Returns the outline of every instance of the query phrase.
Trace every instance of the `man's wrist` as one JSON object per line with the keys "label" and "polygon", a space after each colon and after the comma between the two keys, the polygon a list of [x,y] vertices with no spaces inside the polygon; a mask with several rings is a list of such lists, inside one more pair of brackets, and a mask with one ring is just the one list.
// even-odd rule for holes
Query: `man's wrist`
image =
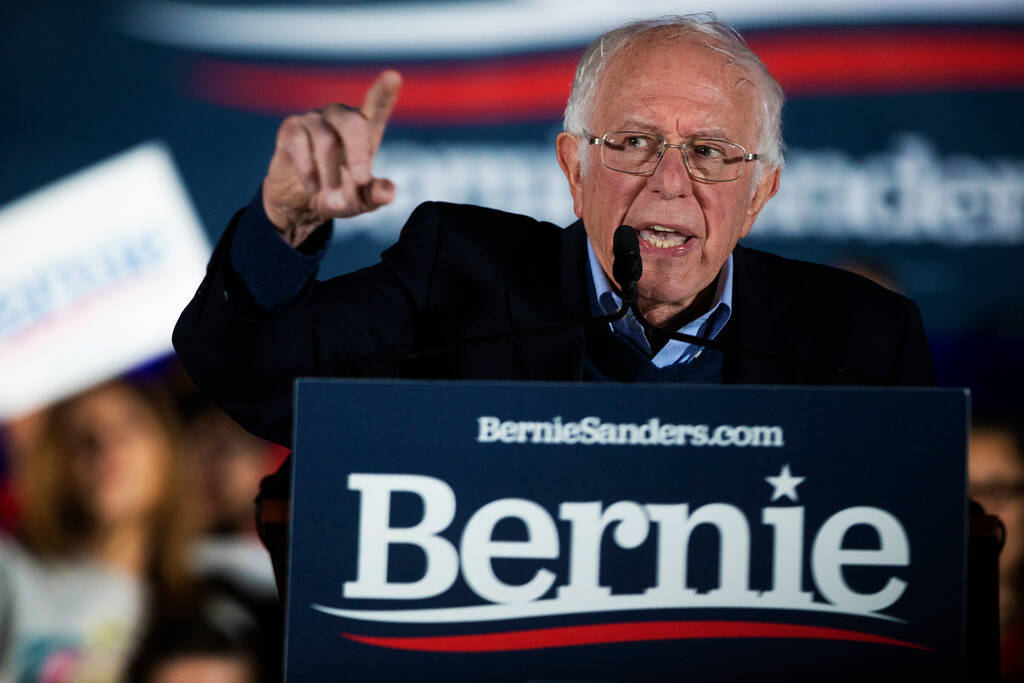
{"label": "man's wrist", "polygon": [[320,225],[295,248],[288,244],[266,214],[260,190],[239,217],[230,247],[230,264],[255,304],[266,313],[279,313],[296,300],[308,282],[315,274],[324,255],[332,233],[330,221]]}
{"label": "man's wrist", "polygon": [[[262,213],[280,237],[290,246],[297,249],[320,227],[330,221],[324,221],[314,216],[304,216],[295,212],[282,209],[264,197],[261,202]],[[309,253],[308,249],[302,251]]]}

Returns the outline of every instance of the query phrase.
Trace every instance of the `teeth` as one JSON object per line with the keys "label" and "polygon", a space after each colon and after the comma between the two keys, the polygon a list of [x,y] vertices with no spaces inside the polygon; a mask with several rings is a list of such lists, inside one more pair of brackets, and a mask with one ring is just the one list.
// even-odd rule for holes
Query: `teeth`
{"label": "teeth", "polygon": [[670,248],[682,246],[689,238],[673,230],[668,229],[661,226],[651,226],[647,229],[639,231],[639,235],[646,243],[659,248]]}

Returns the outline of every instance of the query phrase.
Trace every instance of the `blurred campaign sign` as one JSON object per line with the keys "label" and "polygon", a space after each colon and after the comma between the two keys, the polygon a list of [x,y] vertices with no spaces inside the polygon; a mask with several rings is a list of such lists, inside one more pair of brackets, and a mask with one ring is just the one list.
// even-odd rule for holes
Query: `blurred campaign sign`
{"label": "blurred campaign sign", "polygon": [[636,680],[964,680],[965,497],[967,398],[962,390],[751,388],[714,386],[439,383],[300,380],[298,386],[287,648],[287,680],[471,681]]}
{"label": "blurred campaign sign", "polygon": [[171,350],[170,334],[177,316],[201,279],[210,250],[167,149],[158,143],[144,144],[36,192],[0,210],[0,252],[4,259],[0,282],[0,419],[12,417],[91,385]]}

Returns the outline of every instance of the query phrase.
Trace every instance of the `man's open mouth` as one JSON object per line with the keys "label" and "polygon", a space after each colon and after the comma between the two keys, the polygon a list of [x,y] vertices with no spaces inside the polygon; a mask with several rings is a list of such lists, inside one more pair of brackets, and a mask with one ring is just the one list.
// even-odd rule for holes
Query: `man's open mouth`
{"label": "man's open mouth", "polygon": [[647,244],[659,248],[671,248],[683,246],[688,241],[692,239],[693,235],[682,233],[675,229],[659,225],[654,224],[646,227],[638,231],[639,238]]}

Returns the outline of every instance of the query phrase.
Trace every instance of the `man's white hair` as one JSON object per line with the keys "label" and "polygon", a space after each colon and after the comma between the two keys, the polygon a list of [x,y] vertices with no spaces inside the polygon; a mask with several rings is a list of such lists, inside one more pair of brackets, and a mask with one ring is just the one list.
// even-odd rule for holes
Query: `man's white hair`
{"label": "man's white hair", "polygon": [[564,117],[564,131],[580,137],[580,160],[585,158],[583,151],[588,135],[608,132],[588,130],[587,123],[596,106],[595,97],[599,79],[617,51],[653,31],[659,40],[668,40],[700,44],[727,57],[727,64],[739,67],[756,91],[760,102],[758,121],[758,149],[747,151],[758,153],[764,164],[758,164],[758,176],[768,168],[781,168],[783,164],[783,144],[781,130],[781,112],[784,96],[782,89],[761,60],[748,46],[737,30],[727,24],[717,21],[712,13],[682,16],[675,15],[631,22],[601,35],[588,46],[579,62]]}

